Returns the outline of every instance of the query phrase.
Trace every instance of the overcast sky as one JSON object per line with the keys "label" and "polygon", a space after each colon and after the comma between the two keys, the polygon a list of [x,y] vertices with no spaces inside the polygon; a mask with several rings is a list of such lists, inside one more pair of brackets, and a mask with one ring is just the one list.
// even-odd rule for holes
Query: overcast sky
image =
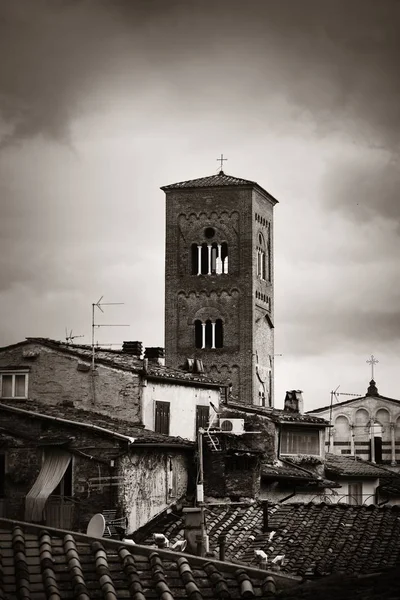
{"label": "overcast sky", "polygon": [[97,331],[98,342],[117,343],[124,339],[141,340],[147,346],[164,345],[164,195],[159,186],[216,173],[221,151],[229,159],[223,169],[229,174],[257,181],[280,201],[275,210],[275,316],[276,354],[276,406],[282,406],[285,389],[302,388],[307,409],[328,404],[332,388],[363,395],[370,379],[369,354],[377,355],[376,378],[380,394],[400,398],[398,367],[400,351],[400,174],[399,167],[400,83],[400,3],[396,0],[62,0],[0,0],[0,266],[0,345],[12,344],[30,335],[64,339],[66,326],[86,344],[91,340],[91,305],[102,295],[107,302],[124,302],[124,306],[107,306],[97,322],[130,324],[130,328],[105,328]]}

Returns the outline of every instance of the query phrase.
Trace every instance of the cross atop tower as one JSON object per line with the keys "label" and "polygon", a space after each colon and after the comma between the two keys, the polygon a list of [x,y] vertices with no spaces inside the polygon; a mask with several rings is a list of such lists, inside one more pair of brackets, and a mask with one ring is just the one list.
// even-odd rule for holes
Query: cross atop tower
{"label": "cross atop tower", "polygon": [[367,363],[371,365],[371,379],[374,380],[374,365],[379,363],[379,361],[375,358],[373,354],[372,354],[370,359],[366,361]]}
{"label": "cross atop tower", "polygon": [[225,158],[224,159],[223,154],[221,154],[221,157],[217,159],[216,159],[219,163],[220,161],[220,172],[223,172],[223,162],[229,160]]}

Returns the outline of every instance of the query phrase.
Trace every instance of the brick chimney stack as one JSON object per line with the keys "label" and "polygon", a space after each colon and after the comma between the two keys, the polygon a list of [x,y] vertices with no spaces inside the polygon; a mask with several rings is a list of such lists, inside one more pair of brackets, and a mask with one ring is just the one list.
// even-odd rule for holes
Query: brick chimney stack
{"label": "brick chimney stack", "polygon": [[304,406],[302,394],[302,390],[290,390],[292,391],[287,391],[284,403],[284,410],[288,412],[303,414],[304,410]]}
{"label": "brick chimney stack", "polygon": [[124,341],[123,343],[123,347],[122,349],[124,353],[129,354],[138,358],[140,358],[142,354],[142,342],[138,341]]}
{"label": "brick chimney stack", "polygon": [[160,347],[146,347],[144,355],[144,359],[148,359],[149,362],[156,363],[160,365],[164,365],[165,361],[164,356],[165,358],[165,352],[164,348]]}

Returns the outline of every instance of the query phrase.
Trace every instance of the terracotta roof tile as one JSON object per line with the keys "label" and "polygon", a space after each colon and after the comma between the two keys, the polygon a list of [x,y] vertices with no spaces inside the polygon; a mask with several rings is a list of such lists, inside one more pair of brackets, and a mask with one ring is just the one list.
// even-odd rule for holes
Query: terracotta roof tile
{"label": "terracotta roof tile", "polygon": [[[106,415],[87,410],[65,405],[60,405],[52,406],[38,401],[28,400],[1,399],[0,410],[28,411],[37,415],[37,418],[56,417],[67,421],[71,421],[74,425],[58,421],[58,426],[63,426],[67,429],[71,427],[86,427],[90,428],[92,424],[103,429],[103,433],[98,430],[92,429],[93,432],[102,435],[106,435],[121,434],[135,439],[132,445],[143,443],[153,444],[151,443],[178,445],[183,445],[189,448],[194,447],[194,443],[186,439],[176,436],[170,436],[151,431],[146,429],[142,426],[133,424],[131,421],[110,417]],[[56,442],[53,437],[48,439],[46,435],[42,438],[38,439],[38,443],[45,445],[50,441],[52,444]],[[58,443],[68,443],[69,438],[58,439]],[[6,432],[13,433],[12,428],[6,428]]]}
{"label": "terracotta roof tile", "polygon": [[[130,597],[136,600],[174,600],[174,598],[196,600],[216,599],[225,600],[250,600],[256,596],[260,598],[265,597],[266,578],[270,573],[249,567],[239,569],[233,565],[166,550],[161,550],[104,539],[94,539],[84,535],[50,528],[43,530],[42,526],[0,519],[0,598],[10,600],[18,598],[48,598],[52,600],[103,598],[107,600],[117,600]],[[276,576],[279,580],[273,585],[292,585],[298,583],[296,579]]]}
{"label": "terracotta roof tile", "polygon": [[[242,504],[206,505],[206,524],[211,550],[218,551],[218,538],[221,533],[226,533],[226,559],[236,562],[255,564],[254,550],[259,549],[267,553],[269,562],[279,555],[285,555],[285,561],[280,570],[289,574],[303,576],[320,576],[338,572],[350,574],[369,573],[383,568],[392,567],[400,562],[400,507],[354,506],[343,504],[269,504],[268,522],[269,532],[262,533],[263,507],[260,503]],[[164,533],[172,543],[181,537],[184,523],[182,514],[178,512],[159,516],[133,535],[140,542],[150,542],[153,532]],[[271,536],[271,529],[276,533]]]}
{"label": "terracotta roof tile", "polygon": [[261,464],[261,477],[268,480],[281,481],[293,480],[312,484],[317,484],[321,487],[341,487],[333,481],[323,478],[315,473],[304,468],[300,468],[293,464],[289,464],[286,462],[281,464],[273,463],[275,464],[265,463]]}
{"label": "terracotta roof tile", "polygon": [[366,576],[354,576],[350,577],[341,575],[331,576],[315,581],[305,583],[290,590],[284,590],[279,593],[280,600],[390,600],[394,600],[399,597],[400,579],[400,570],[397,568]]}
{"label": "terracotta roof tile", "polygon": [[[221,387],[221,383],[216,381],[205,375],[192,373],[190,372],[161,365],[149,361],[147,371],[147,377],[152,378],[173,380],[188,384],[217,387]],[[117,349],[113,350],[99,347],[95,347],[95,354],[96,363],[127,371],[138,372],[143,372],[143,360],[133,355]],[[92,358],[92,348],[88,345],[70,344],[60,341],[45,338],[33,337],[14,345],[0,348],[0,350],[6,350],[11,347],[35,343],[67,354],[79,358],[83,361],[90,363]]]}
{"label": "terracotta roof tile", "polygon": [[269,408],[244,405],[238,402],[233,401],[229,401],[227,408],[242,410],[249,413],[263,415],[276,423],[301,423],[325,426],[329,424],[326,419],[305,413],[306,414],[296,413],[274,408],[273,409]]}
{"label": "terracotta roof tile", "polygon": [[325,470],[330,474],[334,476],[358,476],[376,478],[383,476],[384,472],[381,468],[370,462],[353,456],[338,455],[330,453],[326,453],[325,458]]}

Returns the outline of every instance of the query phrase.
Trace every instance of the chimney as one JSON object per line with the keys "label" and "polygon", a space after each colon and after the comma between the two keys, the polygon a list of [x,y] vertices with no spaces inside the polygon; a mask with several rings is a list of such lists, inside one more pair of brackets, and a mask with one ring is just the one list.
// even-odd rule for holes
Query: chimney
{"label": "chimney", "polygon": [[146,347],[144,357],[148,359],[150,361],[148,362],[156,363],[160,365],[164,365],[165,363],[164,356],[165,358],[165,353],[164,348],[160,347]]}
{"label": "chimney", "polygon": [[286,395],[284,403],[284,411],[294,413],[303,414],[304,410],[302,392],[301,390],[292,390],[286,392]]}
{"label": "chimney", "polygon": [[142,354],[142,342],[136,341],[124,341],[123,344],[123,348],[122,348],[124,353],[129,354],[138,358],[140,358]]}
{"label": "chimney", "polygon": [[184,519],[185,520],[184,527],[184,537],[187,541],[187,545],[186,549],[188,553],[196,555],[204,555],[204,533],[205,529],[204,520],[204,511],[199,507],[192,508],[188,507],[183,509]]}

